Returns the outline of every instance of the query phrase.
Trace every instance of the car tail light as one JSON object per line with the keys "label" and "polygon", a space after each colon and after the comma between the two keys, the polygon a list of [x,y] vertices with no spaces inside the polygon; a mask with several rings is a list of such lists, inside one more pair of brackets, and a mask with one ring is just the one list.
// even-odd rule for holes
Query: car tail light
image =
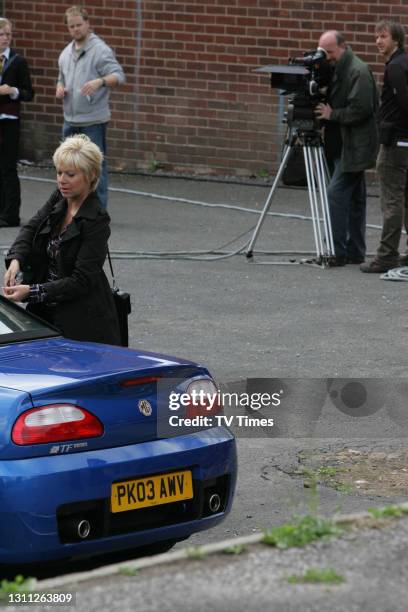
{"label": "car tail light", "polygon": [[129,387],[141,385],[159,381],[161,379],[162,375],[157,375],[155,376],[151,376],[143,377],[132,379],[128,379],[121,381],[120,385],[123,387]]}
{"label": "car tail light", "polygon": [[210,416],[221,412],[223,408],[218,390],[214,382],[209,379],[198,379],[190,383],[186,391],[186,394],[190,395],[190,401],[186,406],[186,417],[192,418],[196,416],[206,415]]}
{"label": "car tail light", "polygon": [[19,416],[12,429],[12,440],[15,444],[22,445],[42,444],[46,443],[97,437],[103,434],[103,426],[99,419],[81,407],[69,404],[53,404],[26,411]]}

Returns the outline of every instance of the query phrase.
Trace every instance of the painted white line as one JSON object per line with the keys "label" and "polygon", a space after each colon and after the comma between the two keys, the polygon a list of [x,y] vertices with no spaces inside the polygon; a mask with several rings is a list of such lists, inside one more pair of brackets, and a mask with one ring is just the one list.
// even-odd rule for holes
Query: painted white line
{"label": "painted white line", "polygon": [[[262,213],[262,210],[258,210],[230,204],[218,203],[210,203],[202,201],[192,200],[176,196],[167,196],[148,192],[144,192],[131,189],[122,188],[108,187],[108,191],[133,195],[148,198],[178,202],[210,208],[218,208],[259,215]],[[268,211],[267,214],[269,216],[294,219],[305,221],[311,221],[313,217],[294,213],[281,213],[272,211]],[[55,183],[55,180],[51,179],[21,175],[19,178],[24,180]],[[365,227],[373,229],[381,230],[383,226],[368,224]]]}

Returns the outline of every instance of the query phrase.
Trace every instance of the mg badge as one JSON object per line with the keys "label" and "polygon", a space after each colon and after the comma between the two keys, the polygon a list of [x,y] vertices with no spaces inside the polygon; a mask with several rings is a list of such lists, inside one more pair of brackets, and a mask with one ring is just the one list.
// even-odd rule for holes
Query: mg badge
{"label": "mg badge", "polygon": [[144,400],[140,400],[138,404],[139,410],[145,417],[151,416],[152,412],[152,407],[149,401],[142,399]]}

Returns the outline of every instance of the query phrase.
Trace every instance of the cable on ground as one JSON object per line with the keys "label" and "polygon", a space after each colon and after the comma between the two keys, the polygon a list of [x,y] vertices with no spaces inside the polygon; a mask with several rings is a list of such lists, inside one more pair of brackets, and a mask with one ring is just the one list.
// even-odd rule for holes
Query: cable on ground
{"label": "cable on ground", "polygon": [[[220,260],[243,254],[250,241],[245,241],[241,246],[230,252],[222,252],[223,248],[231,245],[247,234],[252,233],[255,225],[226,243],[211,250],[195,251],[173,251],[163,252],[111,251],[112,257],[116,259],[162,259],[208,261]],[[170,196],[124,188],[110,187],[108,191],[127,194],[145,198],[150,198],[210,208],[219,208],[244,213],[260,215],[263,211],[225,203],[211,203],[198,200],[193,200],[176,196]],[[281,213],[268,211],[267,215],[274,217],[307,221],[314,220],[310,216],[293,213]],[[270,255],[312,255],[313,251],[256,251],[257,254]],[[31,181],[51,183],[55,184],[55,180],[41,177],[34,177],[22,175],[19,179]],[[381,225],[367,224],[366,228],[381,230]],[[297,262],[282,262],[292,264]],[[277,264],[281,262],[270,262]],[[0,247],[2,249],[8,247]]]}
{"label": "cable on ground", "polygon": [[408,281],[408,267],[397,267],[399,268],[394,268],[388,271],[380,276],[380,279],[384,280],[399,281]]}

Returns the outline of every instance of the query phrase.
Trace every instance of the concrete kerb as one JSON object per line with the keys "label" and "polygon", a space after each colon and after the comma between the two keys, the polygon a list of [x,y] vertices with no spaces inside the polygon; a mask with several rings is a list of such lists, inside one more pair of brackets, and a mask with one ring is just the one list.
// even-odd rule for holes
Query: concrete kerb
{"label": "concrete kerb", "polygon": [[[257,533],[251,535],[228,539],[216,543],[195,547],[187,547],[181,550],[138,559],[133,561],[121,562],[88,571],[69,574],[37,582],[35,586],[36,592],[46,592],[50,590],[64,588],[68,586],[85,582],[94,579],[98,579],[119,574],[125,570],[130,572],[190,559],[196,551],[205,559],[209,555],[219,553],[231,547],[248,546],[261,543],[264,537],[264,533]],[[368,511],[340,515],[333,517],[333,523],[339,526],[367,526],[378,526],[378,520]],[[391,506],[397,510],[408,512],[408,502]],[[378,507],[379,513],[387,507]]]}

